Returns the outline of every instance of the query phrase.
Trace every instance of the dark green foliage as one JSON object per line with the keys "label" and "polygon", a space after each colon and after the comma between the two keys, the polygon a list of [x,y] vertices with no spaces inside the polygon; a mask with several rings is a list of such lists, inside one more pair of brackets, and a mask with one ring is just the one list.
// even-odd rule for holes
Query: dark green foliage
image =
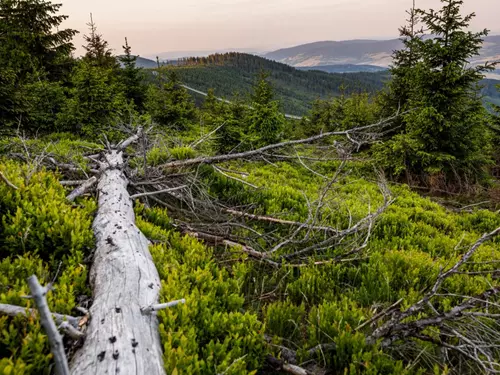
{"label": "dark green foliage", "polygon": [[268,80],[273,86],[277,98],[281,103],[283,110],[287,113],[304,116],[311,107],[311,102],[318,98],[328,98],[340,94],[339,88],[344,84],[347,94],[366,92],[373,93],[383,88],[384,82],[388,78],[386,73],[361,73],[331,74],[319,71],[301,71],[290,66],[252,55],[239,53],[215,54],[205,58],[194,58],[179,62],[178,66],[171,66],[177,71],[180,78],[186,85],[205,92],[212,88],[218,96],[230,98],[236,93],[243,95],[250,95],[255,78],[262,70],[269,73]]}
{"label": "dark green foliage", "polygon": [[180,85],[179,79],[175,71],[168,70],[167,83],[164,83],[161,74],[159,78],[159,85],[150,85],[147,92],[145,106],[154,121],[163,126],[180,130],[185,129],[196,119],[196,110],[192,99],[185,88]]}
{"label": "dark green foliage", "polygon": [[79,61],[72,74],[70,80],[71,87],[69,91],[69,98],[64,108],[58,115],[57,123],[60,129],[79,132],[90,136],[99,134],[104,129],[112,125],[115,121],[126,109],[126,99],[119,81],[116,76],[114,68],[107,68],[95,65],[87,59]]}
{"label": "dark green foliage", "polygon": [[468,60],[472,57],[478,55],[481,47],[482,38],[487,35],[487,30],[475,33],[466,30],[474,14],[463,16],[459,13],[463,1],[455,0],[442,0],[444,6],[438,11],[413,10],[412,14],[419,19],[433,38],[421,38],[414,25],[409,28],[403,28],[401,32],[406,44],[405,50],[396,53],[392,73],[394,78],[390,85],[392,105],[388,106],[394,111],[398,108],[411,111],[403,116],[397,135],[383,147],[379,159],[393,175],[400,175],[404,172],[414,175],[428,174],[433,175],[442,174],[445,185],[467,177],[472,182],[482,176],[484,167],[490,160],[488,133],[484,125],[487,117],[478,93],[478,84],[484,74],[491,66],[468,66]]}
{"label": "dark green foliage", "polygon": [[274,94],[273,89],[267,78],[267,74],[261,73],[254,87],[254,91],[251,97],[251,108],[249,112],[248,122],[249,126],[247,130],[250,132],[250,142],[256,147],[261,147],[265,145],[278,142],[282,136],[286,120],[284,116],[279,109],[279,102],[274,100]]}
{"label": "dark green foliage", "polygon": [[115,69],[119,66],[116,58],[112,55],[112,51],[109,47],[108,42],[104,39],[102,35],[98,33],[96,25],[93,21],[92,14],[90,16],[90,21],[87,25],[89,29],[89,35],[85,35],[84,39],[87,44],[83,46],[86,52],[84,58],[86,60],[92,64],[92,65],[107,69]]}
{"label": "dark green foliage", "polygon": [[63,78],[64,74],[68,72],[67,68],[71,65],[70,55],[74,48],[71,40],[78,31],[70,29],[58,29],[62,22],[67,19],[67,16],[57,14],[62,4],[56,4],[43,0],[1,0],[0,5],[0,59],[2,66],[12,68],[18,75],[19,79],[23,80],[29,73],[45,72],[51,80]]}
{"label": "dark green foliage", "polygon": [[372,124],[377,121],[379,109],[377,103],[370,99],[369,94],[354,94],[348,97],[342,93],[341,95],[330,100],[317,100],[313,103],[313,107],[308,118],[309,125],[303,122],[302,126],[306,129],[305,134],[310,135],[318,134],[322,132],[347,129]]}
{"label": "dark green foliage", "polygon": [[137,56],[131,55],[131,47],[129,46],[127,38],[125,38],[125,44],[123,47],[125,54],[119,57],[118,59],[123,66],[119,73],[120,81],[123,86],[125,95],[128,101],[132,101],[137,109],[140,111],[143,109],[144,105],[145,94],[146,88],[143,83],[143,78],[144,80],[142,69],[137,67],[136,64]]}
{"label": "dark green foliage", "polygon": [[61,5],[41,0],[1,0],[0,5],[0,120],[2,127],[21,128],[32,132],[54,126],[55,114],[64,100],[60,82],[66,79],[73,65],[71,54],[74,48],[71,40],[77,31],[70,29],[58,29],[67,16],[57,14]]}

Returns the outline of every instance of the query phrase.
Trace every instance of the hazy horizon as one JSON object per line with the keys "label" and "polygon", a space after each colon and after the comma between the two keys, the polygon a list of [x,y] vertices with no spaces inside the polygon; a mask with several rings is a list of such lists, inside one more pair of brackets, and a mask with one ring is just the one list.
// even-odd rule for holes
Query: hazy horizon
{"label": "hazy horizon", "polygon": [[[406,11],[412,6],[412,0],[311,0],[307,2],[295,0],[185,0],[181,3],[158,0],[151,0],[140,3],[128,0],[109,0],[105,2],[96,0],[62,0],[61,13],[70,16],[63,26],[79,30],[80,34],[75,38],[76,54],[82,53],[83,36],[86,32],[91,12],[99,31],[109,43],[116,53],[120,53],[126,36],[134,53],[145,57],[167,52],[190,51],[208,51],[234,49],[262,52],[307,43],[326,40],[372,39],[387,39],[398,37],[398,27],[405,23]],[[464,13],[475,12],[477,16],[470,27],[474,30],[486,28],[492,30],[492,34],[500,33],[497,17],[500,12],[500,0],[464,0]],[[439,0],[417,0],[417,7],[438,9],[441,5]]]}

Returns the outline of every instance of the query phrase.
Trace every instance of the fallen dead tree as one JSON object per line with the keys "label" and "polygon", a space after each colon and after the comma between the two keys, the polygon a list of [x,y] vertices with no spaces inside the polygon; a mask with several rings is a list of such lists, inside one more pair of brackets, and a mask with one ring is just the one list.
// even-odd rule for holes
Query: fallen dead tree
{"label": "fallen dead tree", "polygon": [[157,318],[153,313],[144,313],[143,309],[158,303],[160,287],[160,280],[148,248],[149,242],[135,224],[133,204],[127,189],[129,181],[124,172],[125,165],[122,152],[126,147],[139,139],[142,133],[142,128],[136,134],[117,146],[110,146],[102,155],[99,161],[98,198],[98,209],[93,226],[96,242],[96,248],[90,275],[90,282],[93,292],[93,302],[90,309],[91,319],[87,328],[85,343],[72,360],[71,369],[72,374],[109,374],[113,373],[128,374],[164,374]]}

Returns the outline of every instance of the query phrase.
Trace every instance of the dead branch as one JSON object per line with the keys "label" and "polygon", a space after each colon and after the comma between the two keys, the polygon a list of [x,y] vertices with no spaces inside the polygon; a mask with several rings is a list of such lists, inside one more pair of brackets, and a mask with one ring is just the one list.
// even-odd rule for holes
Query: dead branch
{"label": "dead branch", "polygon": [[293,375],[312,375],[312,373],[301,367],[291,364],[285,362],[284,360],[278,359],[270,355],[269,354],[266,358],[266,362],[277,371],[281,371],[286,372]]}
{"label": "dead branch", "polygon": [[8,180],[6,176],[0,171],[0,178],[11,188],[15,190],[19,190],[19,188]]}
{"label": "dead branch", "polygon": [[153,312],[176,306],[179,304],[185,304],[186,300],[185,299],[181,299],[181,300],[172,301],[167,303],[150,305],[150,306],[142,308],[141,311],[143,314],[148,315],[152,314]]}
{"label": "dead branch", "polygon": [[352,135],[357,134],[362,134],[367,130],[373,129],[373,128],[385,126],[401,115],[398,113],[391,117],[374,124],[350,129],[343,131],[337,131],[324,133],[307,138],[298,140],[292,140],[265,146],[261,148],[249,151],[231,154],[221,155],[210,157],[201,157],[190,159],[173,161],[159,166],[164,169],[178,168],[203,164],[212,164],[239,159],[246,159],[264,154],[265,152],[290,146],[311,143],[326,138],[334,136],[349,136],[352,140]]}
{"label": "dead branch", "polygon": [[60,324],[58,328],[63,331],[66,335],[70,337],[74,340],[79,340],[86,336],[76,328],[66,321]]}
{"label": "dead branch", "polygon": [[162,190],[155,191],[143,193],[135,194],[130,197],[132,200],[143,197],[147,197],[157,195],[168,193],[170,193],[187,188],[188,186],[186,185],[182,185],[184,186],[173,187],[175,188],[170,188]]}
{"label": "dead branch", "polygon": [[90,189],[97,183],[97,178],[94,176],[90,178],[90,179],[86,181],[76,189],[71,192],[67,197],[66,199],[71,202],[72,202],[78,197],[84,194]]}
{"label": "dead branch", "polygon": [[[0,315],[4,315],[12,317],[21,316],[28,318],[36,316],[37,310],[32,308],[27,308],[19,306],[4,304],[0,304]],[[78,327],[81,318],[60,314],[56,313],[52,313],[52,316],[56,323],[57,324],[62,324],[63,322],[67,322],[74,327]]]}
{"label": "dead branch", "polygon": [[79,186],[83,184],[89,180],[74,180],[72,181],[59,181],[59,183],[63,186]]}
{"label": "dead branch", "polygon": [[[495,286],[476,296],[464,296],[445,294],[459,298],[463,298],[462,302],[455,305],[448,311],[441,312],[432,304],[432,300],[443,295],[438,293],[445,281],[452,276],[462,272],[458,271],[470,260],[480,246],[500,233],[500,227],[490,233],[484,235],[472,245],[466,253],[448,270],[440,273],[431,289],[416,303],[404,311],[393,312],[390,320],[380,326],[369,336],[367,341],[372,344],[380,340],[382,347],[387,347],[400,340],[417,339],[432,342],[437,345],[454,351],[473,361],[487,373],[500,373],[500,364],[495,360],[499,353],[497,347],[492,343],[499,342],[500,336],[497,331],[491,331],[489,325],[480,320],[485,320],[493,324],[497,321],[497,314],[488,312],[490,307],[498,309],[500,305],[491,301],[494,297],[500,295],[500,286]],[[425,331],[432,329],[439,331],[439,340]],[[448,342],[447,338],[453,338],[453,342]],[[415,320],[405,321],[410,318],[418,318]],[[484,311],[477,311],[480,307]]]}
{"label": "dead branch", "polygon": [[[138,127],[140,128],[137,128],[136,133],[127,139],[119,143],[116,147],[117,151],[122,151],[126,149],[127,147],[136,142],[142,137],[144,129],[142,127]],[[108,144],[109,146],[109,141]]]}
{"label": "dead branch", "polygon": [[54,357],[56,372],[59,375],[69,375],[69,368],[62,340],[51,314],[45,296],[48,290],[40,285],[36,276],[32,276],[28,279],[28,283],[31,293],[40,315],[40,321],[47,335],[51,347],[51,351]]}
{"label": "dead branch", "polygon": [[238,178],[230,175],[226,173],[218,167],[214,166],[214,170],[215,170],[227,178],[232,179],[255,189],[259,189],[259,187],[248,182]]}

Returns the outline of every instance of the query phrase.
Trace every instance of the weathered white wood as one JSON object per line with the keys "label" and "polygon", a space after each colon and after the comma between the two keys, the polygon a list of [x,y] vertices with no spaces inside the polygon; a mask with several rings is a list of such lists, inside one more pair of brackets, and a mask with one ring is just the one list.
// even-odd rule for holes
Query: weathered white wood
{"label": "weathered white wood", "polygon": [[67,360],[61,335],[60,335],[52,316],[45,297],[47,290],[41,286],[36,276],[31,276],[28,280],[28,285],[30,289],[31,295],[36,305],[40,315],[40,320],[41,324],[44,329],[48,339],[54,359],[55,364],[56,374],[61,375],[68,375],[70,374]]}
{"label": "weathered white wood", "polygon": [[[32,308],[28,309],[24,307],[13,305],[4,304],[0,304],[0,315],[5,315],[13,317],[20,316],[28,317],[28,316],[32,317],[36,316],[37,310]],[[61,324],[67,321],[70,324],[74,327],[78,327],[79,322],[81,318],[55,313],[52,313],[53,318],[57,324]]]}
{"label": "weathered white wood", "polygon": [[72,191],[67,197],[67,200],[71,202],[75,200],[78,197],[86,193],[86,191],[90,189],[97,181],[97,178],[94,176],[87,180],[77,188]]}
{"label": "weathered white wood", "polygon": [[[84,345],[76,354],[71,365],[71,372],[76,375],[91,374],[149,375],[164,374],[161,348],[156,314],[147,315],[141,312],[142,307],[157,304],[160,287],[160,280],[148,248],[148,241],[135,224],[135,217],[130,197],[127,189],[128,181],[122,170],[123,164],[122,153],[119,148],[104,155],[105,160],[101,165],[101,174],[98,185],[98,209],[93,228],[96,239],[96,250],[90,274],[90,282],[93,289],[93,303],[90,309],[90,320]],[[125,141],[122,146],[129,143]]]}

